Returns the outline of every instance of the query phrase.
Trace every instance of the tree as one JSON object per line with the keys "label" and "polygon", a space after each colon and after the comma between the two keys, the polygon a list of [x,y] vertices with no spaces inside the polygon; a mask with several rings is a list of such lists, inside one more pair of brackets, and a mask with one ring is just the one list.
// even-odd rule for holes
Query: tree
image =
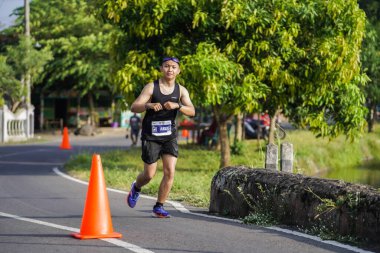
{"label": "tree", "polygon": [[[250,111],[258,107],[260,101],[271,114],[273,126],[276,113],[281,110],[298,125],[307,126],[319,136],[336,136],[341,132],[353,138],[363,129],[365,111],[363,95],[360,88],[366,79],[360,72],[359,51],[364,32],[365,18],[364,13],[358,8],[356,0],[337,0],[329,1],[317,0],[293,1],[277,0],[265,1],[261,0],[251,1],[236,0],[226,1],[200,1],[178,0],[156,1],[152,0],[140,1],[123,0],[117,1],[101,1],[97,2],[103,17],[115,23],[124,31],[123,44],[116,42],[120,49],[118,59],[126,64],[117,73],[121,83],[120,88],[130,94],[144,84],[157,76],[157,71],[160,55],[176,55],[184,59],[182,81],[191,92],[193,99],[212,106],[220,124],[220,134],[222,146],[226,135],[223,123],[233,113],[243,110]],[[221,148],[222,152],[221,166],[228,165],[229,159],[228,145]],[[273,142],[273,127],[271,127],[270,141]]]}
{"label": "tree", "polygon": [[47,47],[42,50],[37,50],[34,46],[34,41],[24,36],[20,36],[18,45],[12,46],[8,46],[6,52],[7,58],[2,58],[3,64],[4,74],[7,81],[1,82],[4,87],[4,94],[12,111],[15,112],[22,103],[22,99],[26,91],[26,87],[23,87],[22,80],[26,72],[28,72],[31,78],[31,83],[38,81],[46,63],[53,58],[49,48]]}
{"label": "tree", "polygon": [[[43,87],[42,92],[50,90],[69,90],[78,91],[80,98],[88,94],[92,122],[94,122],[94,107],[93,96],[97,96],[97,91],[102,90],[113,92],[113,86],[109,76],[110,66],[110,49],[109,45],[113,35],[113,30],[111,25],[104,24],[93,15],[93,8],[87,1],[75,0],[53,0],[49,1],[35,0],[30,3],[31,12],[30,17],[33,35],[41,46],[43,48],[47,47],[51,48],[54,57],[47,66],[40,81]],[[19,22],[23,21],[23,10],[21,7],[16,13]],[[13,29],[17,32],[21,28],[21,24]]]}
{"label": "tree", "polygon": [[295,123],[301,126],[307,126],[319,136],[336,136],[340,133],[344,133],[352,138],[362,131],[365,113],[364,100],[360,87],[365,81],[365,76],[360,74],[360,63],[359,59],[360,43],[364,34],[365,19],[364,14],[358,7],[356,1],[303,1],[299,4],[295,1],[279,1],[228,1],[223,10],[222,18],[230,31],[231,37],[236,38],[228,44],[227,51],[237,56],[238,61],[242,63],[251,73],[268,86],[269,92],[264,103],[270,114],[272,119],[270,135],[270,143],[274,141],[273,134],[274,117],[280,109]]}
{"label": "tree", "polygon": [[367,28],[366,38],[363,44],[363,50],[361,56],[363,64],[363,69],[370,79],[367,86],[365,87],[364,91],[366,98],[366,105],[369,111],[367,119],[368,133],[373,131],[374,124],[376,117],[376,108],[380,101],[380,59],[379,36],[376,31],[370,23],[368,23]]}
{"label": "tree", "polygon": [[[178,2],[157,2],[152,9],[151,3],[143,2],[128,2],[130,8],[125,9],[122,19],[127,18],[126,22],[119,23],[126,33],[121,39],[124,43],[116,42],[119,52],[126,52],[125,54],[119,53],[119,59],[125,64],[116,74],[121,83],[120,89],[125,92],[128,102],[132,101],[146,83],[159,76],[157,69],[161,57],[165,55],[176,55],[183,58],[181,65],[184,74],[178,79],[184,83],[191,93],[193,101],[198,105],[211,106],[219,126],[221,145],[221,166],[228,165],[230,158],[230,149],[227,134],[227,122],[236,113],[243,110],[252,110],[257,104],[257,98],[263,96],[263,92],[258,88],[253,92],[260,83],[250,75],[245,76],[241,65],[233,61],[219,50],[213,40],[214,34],[208,34],[210,43],[206,43],[208,40],[202,38],[208,28],[200,27],[198,32],[195,28],[199,24],[192,24],[194,12],[194,7],[184,5],[184,1]],[[103,6],[114,7],[117,12],[117,3],[109,1]],[[108,12],[110,16],[114,17],[116,21],[120,18],[115,14]],[[191,43],[195,40],[206,42],[197,44]],[[226,31],[223,37],[227,36]],[[190,81],[194,85],[189,85]]]}
{"label": "tree", "polygon": [[214,44],[200,43],[195,54],[184,57],[184,66],[186,66],[183,78],[192,81],[192,85],[189,85],[189,91],[193,94],[198,94],[193,98],[197,104],[202,104],[206,106],[211,106],[216,120],[218,122],[221,147],[221,166],[226,166],[230,160],[230,154],[229,141],[227,133],[227,122],[231,120],[232,116],[242,111],[251,111],[258,106],[258,100],[264,97],[265,88],[261,82],[251,75],[244,76],[244,71],[242,66],[234,61],[230,61],[226,55],[221,52]]}
{"label": "tree", "polygon": [[367,117],[368,131],[372,132],[374,124],[376,117],[376,107],[380,102],[380,33],[380,5],[378,1],[361,0],[360,3],[361,8],[365,11],[368,18],[366,29],[366,34],[365,38],[363,42],[363,47],[361,55],[361,59],[363,63],[363,69],[370,79],[367,85],[364,90],[366,98],[366,104],[369,112]]}
{"label": "tree", "polygon": [[15,100],[17,101],[21,100],[21,98],[23,94],[22,89],[21,82],[15,78],[15,74],[12,68],[6,61],[7,60],[5,56],[0,56],[0,106],[4,106],[5,102],[4,98],[9,101],[10,101],[11,104],[15,103],[11,100]]}

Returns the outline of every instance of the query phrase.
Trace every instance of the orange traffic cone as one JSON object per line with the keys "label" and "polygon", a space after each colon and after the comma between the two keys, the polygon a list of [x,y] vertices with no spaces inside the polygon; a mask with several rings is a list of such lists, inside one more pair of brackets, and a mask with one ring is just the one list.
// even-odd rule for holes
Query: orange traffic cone
{"label": "orange traffic cone", "polygon": [[69,144],[69,139],[68,128],[66,127],[64,127],[63,131],[63,135],[62,142],[60,148],[63,149],[71,149],[70,142]]}
{"label": "orange traffic cone", "polygon": [[121,238],[122,234],[114,232],[113,229],[110,210],[102,166],[101,162],[100,155],[94,153],[92,160],[91,172],[90,177],[87,194],[85,205],[83,213],[82,222],[80,232],[72,234],[75,238],[82,239],[109,238]]}

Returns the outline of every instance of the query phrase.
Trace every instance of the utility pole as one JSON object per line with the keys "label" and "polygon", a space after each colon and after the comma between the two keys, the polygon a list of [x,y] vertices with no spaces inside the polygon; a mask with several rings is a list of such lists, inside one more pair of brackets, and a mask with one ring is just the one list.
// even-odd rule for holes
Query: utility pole
{"label": "utility pole", "polygon": [[[24,78],[24,83],[26,87],[27,91],[26,103],[27,117],[25,123],[26,138],[30,138],[34,136],[34,108],[31,103],[31,78],[30,71],[31,70],[27,69]],[[24,6],[25,14],[24,12],[25,20],[25,26],[26,48],[26,57],[29,57],[30,51],[31,42],[30,29],[30,20],[29,16],[30,16],[29,0],[24,0]]]}
{"label": "utility pole", "polygon": [[[29,47],[30,41],[30,20],[29,16],[30,12],[29,4],[29,0],[24,0],[24,6],[25,14],[24,12],[25,20],[25,36]],[[26,103],[29,105],[30,103],[31,105],[31,80],[29,70],[26,71],[24,79],[27,91]]]}

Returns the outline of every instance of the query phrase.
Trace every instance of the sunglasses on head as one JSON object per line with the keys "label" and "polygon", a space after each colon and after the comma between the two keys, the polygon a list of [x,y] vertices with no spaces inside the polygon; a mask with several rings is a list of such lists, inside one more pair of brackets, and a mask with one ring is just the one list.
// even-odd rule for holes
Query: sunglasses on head
{"label": "sunglasses on head", "polygon": [[169,60],[176,62],[178,64],[180,64],[180,62],[178,58],[174,57],[167,57],[163,58],[162,64],[163,63],[167,61],[171,61]]}

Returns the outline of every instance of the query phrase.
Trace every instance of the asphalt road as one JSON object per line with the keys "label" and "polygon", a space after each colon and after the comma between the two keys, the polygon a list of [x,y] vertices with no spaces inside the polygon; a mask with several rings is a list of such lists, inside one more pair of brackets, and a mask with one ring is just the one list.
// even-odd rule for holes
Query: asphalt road
{"label": "asphalt road", "polygon": [[69,136],[73,150],[59,150],[60,139],[59,135],[45,143],[22,145],[0,145],[0,253],[8,253],[28,252],[32,253],[57,252],[135,252],[139,253],[146,252],[222,253],[259,252],[272,253],[279,252],[283,253],[308,252],[318,253],[337,252],[367,252],[356,248],[344,248],[345,245],[321,242],[317,239],[293,234],[289,231],[278,231],[262,227],[245,225],[233,220],[219,219],[208,215],[201,210],[176,204],[167,206],[173,217],[169,219],[159,219],[151,217],[151,209],[155,202],[154,198],[141,198],[134,209],[129,208],[125,203],[126,192],[108,191],[114,231],[123,234],[122,239],[90,240],[79,240],[69,236],[80,229],[87,189],[87,185],[64,177],[59,171],[63,172],[62,166],[71,156],[81,152],[96,153],[106,149],[117,148],[127,150],[129,144],[122,134],[114,134],[94,137],[83,137]]}

